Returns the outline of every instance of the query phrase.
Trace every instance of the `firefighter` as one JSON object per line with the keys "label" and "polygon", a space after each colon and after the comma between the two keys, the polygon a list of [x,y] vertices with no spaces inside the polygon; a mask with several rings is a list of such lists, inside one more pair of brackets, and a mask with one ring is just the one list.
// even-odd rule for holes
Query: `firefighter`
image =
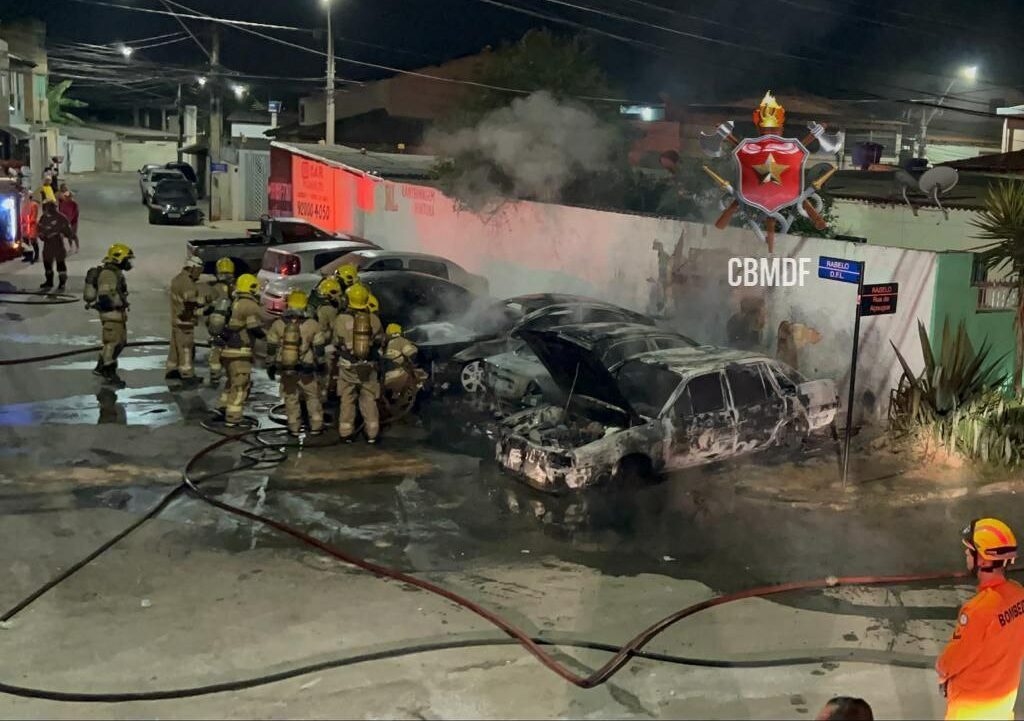
{"label": "firefighter", "polygon": [[207,304],[204,312],[210,344],[210,350],[208,361],[210,372],[210,385],[219,384],[223,370],[221,358],[224,342],[222,335],[226,328],[233,298],[233,288],[235,284],[235,267],[231,258],[223,257],[217,260],[215,268],[216,278],[207,291]]}
{"label": "firefighter", "polygon": [[368,299],[367,303],[367,307],[370,312],[375,314],[379,314],[380,309],[380,305],[378,299],[371,293]]}
{"label": "firefighter", "polygon": [[400,396],[414,385],[420,382],[423,372],[415,367],[414,360],[418,350],[416,346],[403,336],[403,329],[399,324],[389,323],[385,330],[382,357],[383,387],[392,397]]}
{"label": "firefighter", "polygon": [[165,379],[179,379],[187,383],[192,383],[195,379],[193,364],[194,360],[195,327],[199,308],[204,304],[205,294],[197,283],[203,269],[203,261],[195,255],[189,255],[183,268],[171,281],[170,291],[171,336],[166,366]]}
{"label": "firefighter", "polygon": [[101,266],[91,269],[87,274],[84,294],[87,307],[95,307],[99,312],[102,331],[102,349],[93,373],[116,385],[125,385],[117,373],[117,360],[127,341],[128,290],[124,275],[132,267],[133,251],[126,245],[118,243],[110,246]]}
{"label": "firefighter", "polygon": [[225,424],[231,428],[243,422],[243,409],[251,388],[252,359],[255,341],[265,335],[262,328],[260,307],[256,297],[260,287],[257,278],[251,274],[243,274],[237,279],[229,318],[223,333],[224,343],[221,355],[227,377],[225,387],[218,401],[218,408],[223,412]]}
{"label": "firefighter", "polygon": [[994,518],[980,518],[972,521],[962,532],[967,568],[978,579],[978,593],[962,607],[953,635],[936,664],[940,685],[947,699],[946,719],[1012,719],[1024,657],[1024,587],[1006,577],[1007,568],[1017,558],[1017,544],[1014,534],[1006,524]]}
{"label": "firefighter", "polygon": [[47,201],[43,205],[43,213],[39,220],[37,228],[38,236],[43,245],[44,281],[39,288],[43,290],[50,290],[53,286],[54,274],[55,263],[59,279],[58,292],[64,291],[67,281],[67,270],[66,261],[68,248],[74,235],[68,219],[60,213],[56,203]]}
{"label": "firefighter", "polygon": [[321,331],[325,336],[326,342],[329,343],[335,320],[342,307],[343,291],[340,283],[335,277],[326,277],[320,281],[308,299],[309,314],[316,319],[320,326]]}
{"label": "firefighter", "polygon": [[382,333],[381,323],[377,315],[370,312],[368,308],[370,294],[365,286],[355,283],[346,290],[347,310],[337,316],[333,334],[338,360],[338,394],[340,398],[339,435],[347,442],[351,442],[354,436],[357,403],[364,425],[368,443],[376,443],[379,432],[379,414],[377,402],[380,396],[380,386],[377,361]]}
{"label": "firefighter", "polygon": [[267,375],[272,380],[280,374],[280,390],[286,411],[289,433],[293,436],[299,436],[302,424],[302,402],[305,401],[309,422],[309,435],[319,435],[323,429],[323,411],[319,384],[321,375],[326,371],[325,342],[324,334],[318,321],[309,314],[307,294],[299,290],[292,290],[288,296],[286,309],[282,317],[275,320],[267,333]]}
{"label": "firefighter", "polygon": [[336,269],[336,276],[341,284],[343,289],[346,290],[358,282],[358,268],[353,264],[347,263],[340,266]]}

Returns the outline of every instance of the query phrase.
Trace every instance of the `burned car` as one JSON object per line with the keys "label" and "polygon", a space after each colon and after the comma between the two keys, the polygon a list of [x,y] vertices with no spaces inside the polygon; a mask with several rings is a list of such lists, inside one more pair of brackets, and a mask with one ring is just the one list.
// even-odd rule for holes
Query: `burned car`
{"label": "burned car", "polygon": [[523,330],[519,332],[568,399],[564,405],[544,405],[508,416],[500,424],[495,452],[499,465],[539,490],[559,493],[607,483],[625,484],[650,475],[717,461],[778,445],[797,445],[809,434],[831,425],[839,405],[834,382],[830,380],[805,381],[795,370],[774,359],[751,352],[704,346],[652,351],[631,357],[611,372],[591,350],[592,338],[582,337],[579,327],[568,326],[544,330]]}

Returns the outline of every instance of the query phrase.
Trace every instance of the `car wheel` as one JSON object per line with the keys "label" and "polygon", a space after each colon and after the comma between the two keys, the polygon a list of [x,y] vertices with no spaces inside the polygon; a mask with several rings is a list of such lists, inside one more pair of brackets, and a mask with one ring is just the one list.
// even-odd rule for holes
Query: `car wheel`
{"label": "car wheel", "polygon": [[482,359],[465,364],[460,371],[460,380],[463,390],[468,393],[477,393],[481,392],[485,389],[484,376],[484,367]]}
{"label": "car wheel", "polygon": [[162,220],[162,217],[160,213],[150,210],[149,213],[149,224],[160,224]]}

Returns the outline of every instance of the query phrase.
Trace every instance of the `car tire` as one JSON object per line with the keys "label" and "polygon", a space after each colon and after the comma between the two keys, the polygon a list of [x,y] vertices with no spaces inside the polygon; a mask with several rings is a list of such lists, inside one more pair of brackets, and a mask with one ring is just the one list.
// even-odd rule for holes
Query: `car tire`
{"label": "car tire", "polygon": [[611,483],[614,488],[631,488],[646,485],[652,481],[654,475],[651,461],[648,457],[637,454],[633,454],[620,459],[612,473]]}
{"label": "car tire", "polygon": [[484,381],[484,368],[483,361],[479,359],[465,364],[460,370],[460,384],[464,392],[472,394],[483,392],[486,387]]}
{"label": "car tire", "polygon": [[150,225],[154,225],[161,224],[162,220],[161,214],[150,209],[149,214],[148,221]]}

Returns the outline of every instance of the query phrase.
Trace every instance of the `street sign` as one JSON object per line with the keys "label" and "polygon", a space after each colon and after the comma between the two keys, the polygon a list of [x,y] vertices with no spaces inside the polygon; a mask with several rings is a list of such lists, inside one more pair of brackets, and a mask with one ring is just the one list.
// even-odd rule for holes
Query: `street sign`
{"label": "street sign", "polygon": [[892,314],[896,313],[898,293],[898,283],[890,283],[888,284],[873,284],[863,285],[860,300],[860,311],[862,316],[872,316]]}
{"label": "street sign", "polygon": [[226,162],[211,162],[211,172],[217,172],[226,173],[228,170],[228,166]]}
{"label": "street sign", "polygon": [[269,100],[268,103],[268,113],[280,113],[282,106],[282,101]]}
{"label": "street sign", "polygon": [[858,261],[820,256],[818,271],[819,278],[857,284],[861,283],[862,275],[862,264]]}

